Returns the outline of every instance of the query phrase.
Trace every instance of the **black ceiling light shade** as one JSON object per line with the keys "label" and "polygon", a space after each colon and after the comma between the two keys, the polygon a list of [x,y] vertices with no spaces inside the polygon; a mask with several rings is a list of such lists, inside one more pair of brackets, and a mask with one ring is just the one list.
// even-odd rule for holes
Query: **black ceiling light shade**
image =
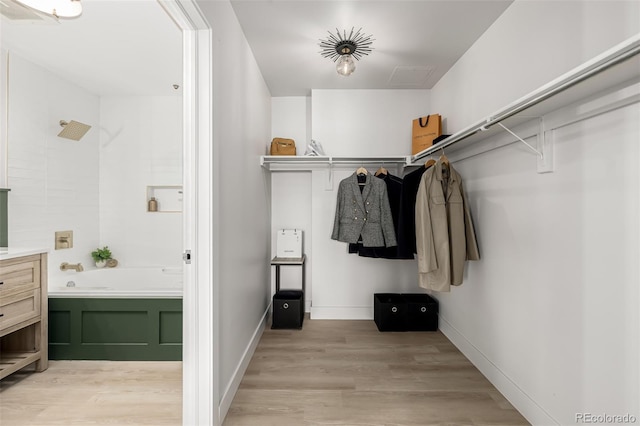
{"label": "black ceiling light shade", "polygon": [[345,29],[342,33],[337,28],[335,33],[329,32],[329,36],[325,39],[321,39],[319,45],[321,49],[320,53],[323,57],[331,59],[337,63],[336,68],[339,75],[348,76],[355,70],[355,63],[352,59],[360,60],[362,57],[371,53],[373,40],[370,35],[364,35],[361,28],[356,32],[354,26],[348,35]]}

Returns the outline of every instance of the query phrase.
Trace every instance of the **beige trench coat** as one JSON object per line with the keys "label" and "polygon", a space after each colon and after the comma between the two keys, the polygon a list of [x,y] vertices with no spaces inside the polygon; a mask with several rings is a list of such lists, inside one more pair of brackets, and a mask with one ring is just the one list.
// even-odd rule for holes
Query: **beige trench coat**
{"label": "beige trench coat", "polygon": [[443,165],[440,160],[423,174],[418,191],[415,210],[416,218],[416,236],[419,276],[419,285],[426,289],[443,292],[450,292],[450,285],[462,285],[465,260],[479,260],[480,257],[468,203],[464,192],[460,175],[449,164],[449,179],[443,171]]}

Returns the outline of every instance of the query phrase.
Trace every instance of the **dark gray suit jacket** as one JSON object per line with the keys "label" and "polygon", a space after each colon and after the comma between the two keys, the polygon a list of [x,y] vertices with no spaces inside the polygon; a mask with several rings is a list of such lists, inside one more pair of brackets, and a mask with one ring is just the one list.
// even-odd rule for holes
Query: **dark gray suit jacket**
{"label": "dark gray suit jacket", "polygon": [[356,243],[361,235],[363,247],[389,247],[397,245],[392,215],[389,203],[386,185],[381,179],[375,178],[368,172],[362,193],[360,189],[356,173],[339,182],[336,211],[333,230],[331,238],[343,242]]}

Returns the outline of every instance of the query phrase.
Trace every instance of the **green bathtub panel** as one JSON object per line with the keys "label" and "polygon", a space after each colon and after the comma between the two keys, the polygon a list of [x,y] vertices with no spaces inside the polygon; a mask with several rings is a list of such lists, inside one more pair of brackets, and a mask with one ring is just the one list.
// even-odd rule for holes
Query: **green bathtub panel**
{"label": "green bathtub panel", "polygon": [[170,312],[166,311],[164,312],[160,312],[159,343],[163,345],[168,344],[182,344],[182,312]]}
{"label": "green bathtub panel", "polygon": [[82,326],[81,343],[86,344],[148,344],[149,324],[146,311],[83,311],[82,316]]}
{"label": "green bathtub panel", "polygon": [[[56,360],[182,360],[181,330],[182,326],[182,299],[111,299],[49,298],[49,358]],[[61,338],[64,334],[68,333],[68,339]],[[180,329],[180,335],[175,331]],[[64,312],[69,313],[65,318]]]}
{"label": "green bathtub panel", "polygon": [[49,344],[65,344],[67,345],[71,343],[71,313],[68,311],[54,311],[49,313],[49,323],[56,324],[56,327],[49,327]]}
{"label": "green bathtub panel", "polygon": [[8,193],[9,189],[0,188],[0,247],[8,247]]}

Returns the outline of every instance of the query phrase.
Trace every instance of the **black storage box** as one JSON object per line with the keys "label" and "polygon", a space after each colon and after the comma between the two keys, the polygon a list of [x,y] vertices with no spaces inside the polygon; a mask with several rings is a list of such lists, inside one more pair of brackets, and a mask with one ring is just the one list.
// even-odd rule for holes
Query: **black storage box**
{"label": "black storage box", "polygon": [[376,293],[374,296],[374,319],[379,331],[406,331],[407,325],[407,306],[405,300],[401,294],[387,293]]}
{"label": "black storage box", "polygon": [[298,290],[282,290],[276,292],[273,297],[272,310],[273,308],[272,329],[301,329],[304,317],[304,296],[302,291]]}
{"label": "black storage box", "polygon": [[437,300],[427,294],[402,294],[407,306],[407,331],[438,331],[438,304]]}

